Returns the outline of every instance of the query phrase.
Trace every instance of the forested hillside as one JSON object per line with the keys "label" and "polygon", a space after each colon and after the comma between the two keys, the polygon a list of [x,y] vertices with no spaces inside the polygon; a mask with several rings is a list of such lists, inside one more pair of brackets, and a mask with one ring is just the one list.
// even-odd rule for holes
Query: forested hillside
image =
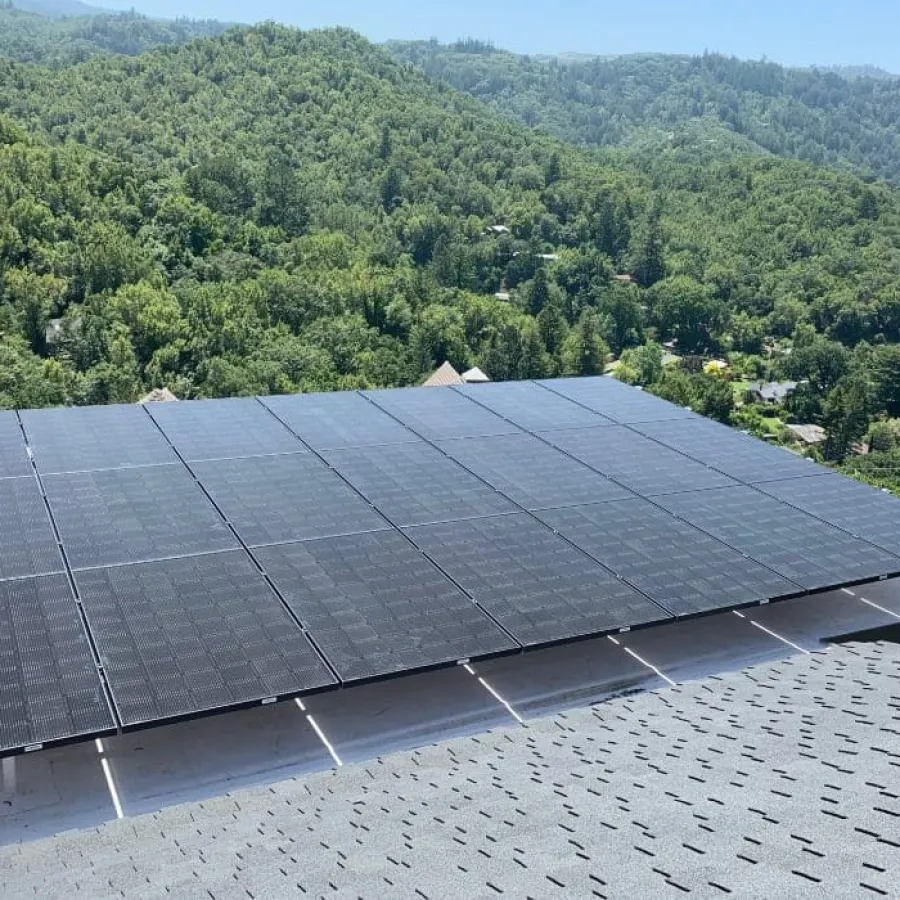
{"label": "forested hillside", "polygon": [[[805,381],[785,415],[829,427],[828,456],[842,459],[878,416],[898,413],[900,317],[900,201],[893,188],[804,163],[759,157],[706,162],[686,150],[655,156],[579,150],[510,122],[347,31],[309,33],[264,26],[134,57],[98,56],[77,66],[50,68],[0,61],[0,405],[13,406],[134,400],[148,388],[166,386],[186,397],[413,383],[446,358],[459,368],[478,364],[496,379],[602,372],[609,359],[622,357],[621,375],[716,417],[760,430],[768,427],[751,408],[734,413],[734,385],[700,372],[700,357],[727,354],[735,375]],[[675,340],[685,365],[663,369],[658,343]]]}
{"label": "forested hillside", "polygon": [[117,13],[90,15],[81,14],[73,18],[54,18],[21,9],[8,2],[0,2],[0,56],[50,66],[79,62],[99,53],[113,53],[136,55],[161,45],[177,46],[201,37],[216,36],[229,29],[229,25],[214,21],[177,20],[173,21],[154,20],[132,13]]}
{"label": "forested hillside", "polygon": [[722,156],[736,148],[843,167],[856,167],[890,179],[900,178],[900,78],[842,77],[834,71],[790,69],[768,62],[743,61],[715,54],[701,56],[647,55],[560,61],[515,55],[474,40],[447,46],[432,42],[392,42],[389,46],[396,58],[410,63],[485,102],[504,115],[545,130],[566,141],[603,146],[649,146],[655,150],[683,146]]}

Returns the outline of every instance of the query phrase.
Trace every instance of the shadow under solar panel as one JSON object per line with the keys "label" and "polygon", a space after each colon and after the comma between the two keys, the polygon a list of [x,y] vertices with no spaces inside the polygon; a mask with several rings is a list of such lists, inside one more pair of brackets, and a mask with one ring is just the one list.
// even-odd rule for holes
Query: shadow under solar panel
{"label": "shadow under solar panel", "polygon": [[64,572],[64,564],[37,479],[32,475],[25,477],[0,479],[0,579]]}
{"label": "shadow under solar panel", "polygon": [[68,560],[73,568],[85,568],[211,552],[240,546],[226,524],[184,466],[179,462],[175,465],[97,471],[48,476],[43,479],[49,502]]}
{"label": "shadow under solar panel", "polygon": [[336,474],[312,454],[307,453],[194,463],[192,467],[200,481],[246,545],[250,547],[390,528],[390,524]]}
{"label": "shadow under solar panel", "polygon": [[643,499],[633,499],[535,513],[541,520],[677,616],[686,616],[750,604],[769,599],[803,593],[800,587]]}
{"label": "shadow under solar panel", "polygon": [[40,474],[71,472],[176,463],[177,457],[164,437],[139,405],[119,405],[70,408],[58,408],[24,411],[20,415]]}
{"label": "shadow under solar panel", "polygon": [[498,382],[457,386],[451,388],[529,432],[553,431],[566,428],[595,427],[616,423],[611,420],[556,394],[533,382]]}
{"label": "shadow under solar panel", "polygon": [[417,443],[323,452],[323,457],[381,512],[397,525],[422,524],[487,516],[516,511],[517,507],[506,498],[435,448],[425,443]]}
{"label": "shadow under solar panel", "polygon": [[66,741],[112,730],[115,724],[67,576],[60,574],[0,582],[0,753],[19,750],[36,745]]}
{"label": "shadow under solar panel", "polygon": [[900,500],[891,494],[879,491],[835,473],[803,477],[758,485],[759,489],[817,518],[884,549],[896,556],[900,556]]}
{"label": "shadow under solar panel", "polygon": [[530,510],[628,498],[634,495],[617,483],[531,435],[520,434],[439,442],[437,447],[525,509]]}
{"label": "shadow under solar panel", "polygon": [[622,383],[608,376],[587,377],[544,380],[536,382],[549,391],[578,403],[614,421],[624,424],[682,419],[698,419],[697,415],[689,410]]}
{"label": "shadow under solar panel", "polygon": [[870,544],[856,538],[750,487],[742,486],[670,495],[656,501],[671,512],[808,590],[812,590],[900,573],[900,559]]}
{"label": "shadow under solar panel", "polygon": [[24,437],[16,413],[11,411],[0,411],[0,478],[23,476],[34,474],[27,452]]}
{"label": "shadow under solar panel", "polygon": [[183,458],[188,461],[240,457],[282,453],[306,452],[306,448],[282,423],[253,397],[223,400],[205,400],[186,403],[158,403],[146,406],[147,410]]}
{"label": "shadow under solar panel", "polygon": [[734,481],[721,473],[683,455],[667,448],[623,426],[551,432],[544,435],[554,446],[601,473],[613,479],[641,496],[650,497],[675,492],[734,485]]}
{"label": "shadow under solar panel", "polygon": [[400,533],[393,531],[338,537],[259,549],[254,555],[344,682],[354,681],[454,663],[461,660],[519,649],[495,624]]}
{"label": "shadow under solar panel", "polygon": [[220,709],[227,709],[319,689],[335,683],[315,650],[243,550],[232,552],[76,572],[75,579],[123,726],[133,726]]}
{"label": "shadow under solar panel", "polygon": [[512,515],[404,529],[417,545],[524,646],[534,646],[610,632],[623,628],[667,620],[670,615],[524,512]]}
{"label": "shadow under solar panel", "polygon": [[455,438],[483,436],[521,432],[519,428],[455,391],[429,387],[417,387],[361,392],[369,399],[425,439],[432,441]]}
{"label": "shadow under solar panel", "polygon": [[261,402],[315,450],[323,450],[420,441],[418,436],[359,393],[353,392],[337,392],[261,397]]}

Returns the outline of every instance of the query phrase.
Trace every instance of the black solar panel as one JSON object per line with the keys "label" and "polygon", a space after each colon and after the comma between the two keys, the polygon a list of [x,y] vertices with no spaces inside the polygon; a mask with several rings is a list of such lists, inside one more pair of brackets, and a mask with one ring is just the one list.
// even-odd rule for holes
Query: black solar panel
{"label": "black solar panel", "polygon": [[0,478],[22,476],[32,474],[32,467],[27,454],[24,438],[15,412],[9,411],[0,411]]}
{"label": "black solar panel", "polygon": [[456,582],[470,594],[524,646],[535,646],[667,619],[668,614],[526,514],[521,514],[406,529],[414,541]]}
{"label": "black solar panel", "polygon": [[109,730],[115,727],[73,594],[65,574],[0,582],[0,752],[20,750],[33,745],[62,741]]}
{"label": "black solar panel", "polygon": [[237,542],[214,508],[185,468],[178,465],[74,473],[45,477],[44,484],[54,518],[71,565],[76,568],[102,566],[216,551],[238,546]]}
{"label": "black solar panel", "polygon": [[622,424],[680,419],[694,419],[698,417],[692,412],[606,376],[544,380],[537,383],[560,396],[565,397]]}
{"label": "black solar panel", "polygon": [[680,491],[697,490],[732,485],[736,482],[718,472],[648,439],[625,427],[615,426],[605,428],[572,430],[547,433],[544,437],[560,449],[639,494],[645,496],[654,496]]}
{"label": "black solar panel", "polygon": [[329,463],[361,492],[372,504],[398,526],[457,520],[515,511],[516,507],[507,499],[437,450],[427,444],[397,444],[399,445],[328,451],[323,454]]}
{"label": "black solar panel", "polygon": [[353,392],[337,392],[276,396],[260,398],[264,404],[313,449],[321,450],[419,441],[418,436],[360,394]]}
{"label": "black solar panel", "polygon": [[644,500],[634,499],[610,503],[541,512],[537,514],[544,522],[678,616],[689,615],[800,593],[799,587]]}
{"label": "black solar panel", "polygon": [[183,458],[190,461],[306,451],[305,447],[287,428],[254,398],[224,400],[206,400],[187,403],[177,402],[148,404],[147,409]]}
{"label": "black solar panel", "polygon": [[174,452],[139,405],[120,406],[59,408],[24,411],[20,414],[39,471],[43,474],[172,463],[178,461]]}
{"label": "black solar panel", "polygon": [[613,424],[613,421],[553,393],[535,382],[502,382],[461,386],[452,388],[529,432],[549,431],[567,428],[590,427]]}
{"label": "black solar panel", "polygon": [[660,497],[657,502],[673,513],[805,588],[811,590],[900,572],[900,559],[872,545],[851,536],[750,487],[735,487]]}
{"label": "black solar panel", "polygon": [[526,509],[537,509],[621,499],[634,495],[615,482],[530,435],[521,434],[441,442],[438,446],[447,454]]}
{"label": "black solar panel", "polygon": [[814,516],[880,547],[896,555],[900,555],[900,501],[892,495],[878,491],[837,474],[826,474],[792,479],[760,485],[761,490]]}
{"label": "black solar panel", "polygon": [[635,430],[659,442],[718,470],[741,482],[752,484],[798,476],[808,475],[821,471],[809,460],[784,449],[771,446],[729,427],[706,419],[697,418],[692,420],[636,425]]}
{"label": "black solar panel", "polygon": [[64,571],[64,565],[38,483],[33,474],[27,477],[0,479],[0,579],[45,574]]}
{"label": "black solar panel", "polygon": [[395,417],[423,438],[434,441],[455,438],[484,436],[520,432],[519,428],[454,391],[431,387],[392,389],[362,392],[381,408]]}
{"label": "black solar panel", "polygon": [[192,466],[198,478],[246,545],[255,546],[390,528],[389,524],[332,471],[313,455],[308,453],[203,462]]}
{"label": "black solar panel", "polygon": [[76,572],[76,581],[122,722],[126,727],[179,716],[232,707],[327,686],[334,681],[306,638],[243,551]]}
{"label": "black solar panel", "polygon": [[517,648],[489,618],[400,534],[394,530],[263,548],[256,553],[258,560],[344,682],[436,666]]}

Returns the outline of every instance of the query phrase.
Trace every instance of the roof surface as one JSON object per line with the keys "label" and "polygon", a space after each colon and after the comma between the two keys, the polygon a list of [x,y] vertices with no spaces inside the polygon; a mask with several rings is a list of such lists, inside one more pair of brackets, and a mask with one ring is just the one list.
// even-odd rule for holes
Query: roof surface
{"label": "roof surface", "polygon": [[282,897],[331,895],[373,897],[652,897],[682,895],[759,897],[900,896],[900,645],[883,642],[854,644],[629,698],[354,766],[43,841],[0,849],[0,895],[7,897]]}
{"label": "roof surface", "polygon": [[463,378],[450,363],[445,361],[422,385],[427,387],[444,386],[464,383]]}

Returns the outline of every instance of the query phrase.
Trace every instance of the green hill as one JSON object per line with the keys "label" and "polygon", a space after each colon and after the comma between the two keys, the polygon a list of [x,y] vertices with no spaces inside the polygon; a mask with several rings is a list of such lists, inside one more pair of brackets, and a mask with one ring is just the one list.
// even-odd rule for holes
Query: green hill
{"label": "green hill", "polygon": [[408,62],[489,104],[496,111],[574,143],[602,146],[617,146],[652,143],[659,148],[687,140],[716,142],[726,147],[736,141],[741,148],[840,167],[855,167],[893,180],[900,176],[900,79],[880,72],[874,79],[866,68],[851,70],[846,78],[834,71],[790,69],[766,62],[743,61],[714,54],[695,57],[652,54],[588,59],[531,58],[501,51],[475,40],[447,46],[432,42],[393,42],[388,46],[397,59]]}

